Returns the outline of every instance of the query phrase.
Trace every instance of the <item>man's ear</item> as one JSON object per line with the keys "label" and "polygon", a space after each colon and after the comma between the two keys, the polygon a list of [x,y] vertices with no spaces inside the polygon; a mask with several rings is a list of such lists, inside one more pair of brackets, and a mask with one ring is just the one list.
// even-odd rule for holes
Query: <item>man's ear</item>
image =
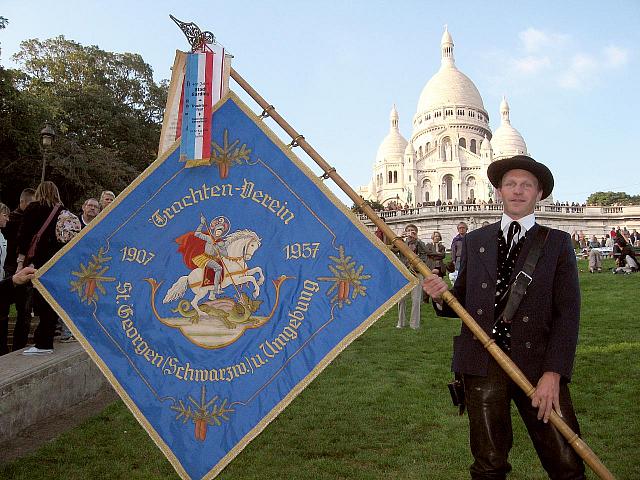
{"label": "man's ear", "polygon": [[537,196],[537,201],[538,203],[541,199],[543,192],[542,190],[539,190]]}
{"label": "man's ear", "polygon": [[498,200],[502,200],[502,197],[500,188],[496,188],[495,191],[496,195],[496,199]]}

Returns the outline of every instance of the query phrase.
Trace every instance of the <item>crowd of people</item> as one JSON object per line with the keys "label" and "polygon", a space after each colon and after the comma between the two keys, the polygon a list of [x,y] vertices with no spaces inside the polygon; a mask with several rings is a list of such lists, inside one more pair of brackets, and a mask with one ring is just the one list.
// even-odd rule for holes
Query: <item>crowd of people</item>
{"label": "crowd of people", "polygon": [[488,201],[472,198],[468,198],[464,201],[460,201],[457,199],[447,201],[443,201],[439,199],[432,201],[419,202],[416,204],[403,203],[398,200],[392,200],[384,207],[384,211],[407,210],[414,208],[429,207],[451,206],[468,205],[474,205],[478,206],[491,205],[495,203],[500,203],[499,201],[495,202],[491,197]]}
{"label": "crowd of people", "polygon": [[573,233],[572,238],[574,249],[585,258],[589,259],[589,271],[592,273],[599,273],[603,271],[602,264],[603,257],[611,255],[615,261],[614,273],[631,273],[639,271],[639,264],[636,256],[635,249],[640,247],[640,235],[635,228],[631,233],[626,227],[616,227],[599,239],[594,234],[589,240],[583,231]]}
{"label": "crowd of people", "polygon": [[[57,328],[61,333],[61,341],[68,342],[75,341],[72,334],[53,309],[37,290],[32,288],[29,281],[33,276],[34,272],[52,258],[64,244],[60,237],[60,218],[66,212],[56,185],[50,181],[44,181],[36,189],[26,188],[21,193],[17,208],[12,211],[4,204],[0,202],[0,269],[3,285],[0,297],[0,356],[9,352],[8,331],[8,319],[11,306],[15,305],[16,319],[10,351],[22,350],[23,355],[44,355],[53,353],[53,345]],[[116,199],[112,191],[102,191],[99,200],[92,198],[85,199],[78,217],[78,229],[83,228],[96,218],[100,211]],[[34,345],[27,348],[33,312],[38,316],[39,322],[34,333]]]}

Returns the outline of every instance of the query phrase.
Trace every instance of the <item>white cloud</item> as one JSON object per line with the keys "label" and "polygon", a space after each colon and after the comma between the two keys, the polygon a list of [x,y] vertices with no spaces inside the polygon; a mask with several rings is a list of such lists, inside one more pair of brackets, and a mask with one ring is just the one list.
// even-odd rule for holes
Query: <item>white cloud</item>
{"label": "white cloud", "polygon": [[514,60],[513,63],[515,70],[523,74],[533,74],[545,69],[551,67],[551,59],[547,56],[538,57],[536,56],[526,56],[528,57],[519,58]]}
{"label": "white cloud", "polygon": [[615,45],[580,51],[569,34],[546,31],[530,27],[517,34],[521,44],[520,55],[504,58],[511,73],[520,78],[538,76],[542,82],[546,77],[557,84],[560,88],[575,90],[588,90],[606,80],[607,73],[615,69],[621,69],[630,62],[630,51]]}
{"label": "white cloud", "polygon": [[566,66],[561,71],[558,77],[558,85],[567,89],[580,89],[585,90],[590,88],[599,83],[608,70],[619,68],[627,64],[629,55],[627,51],[621,48],[615,46],[611,46],[604,49],[602,54],[597,56],[592,54],[580,53],[573,55]]}
{"label": "white cloud", "polygon": [[611,68],[615,68],[623,66],[627,64],[629,59],[629,52],[625,49],[620,48],[615,46],[609,46],[604,49],[605,61],[605,65]]}
{"label": "white cloud", "polygon": [[574,90],[582,90],[590,88],[597,80],[597,76],[599,68],[599,62],[591,55],[583,53],[573,55],[566,66],[564,65],[558,77],[558,85],[563,88]]}
{"label": "white cloud", "polygon": [[523,44],[524,49],[528,53],[536,53],[545,48],[550,47],[556,48],[561,45],[565,44],[569,40],[570,36],[566,34],[549,33],[531,27],[519,33],[519,37]]}
{"label": "white cloud", "polygon": [[588,54],[580,53],[573,56],[571,60],[570,67],[573,70],[579,73],[584,72],[588,73],[593,71],[598,68],[599,62],[592,56]]}

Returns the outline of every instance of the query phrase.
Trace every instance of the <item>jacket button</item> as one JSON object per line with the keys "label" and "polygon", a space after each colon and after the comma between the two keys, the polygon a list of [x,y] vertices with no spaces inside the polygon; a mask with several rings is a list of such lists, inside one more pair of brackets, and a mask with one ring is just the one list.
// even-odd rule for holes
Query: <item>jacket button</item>
{"label": "jacket button", "polygon": [[477,311],[477,312],[478,315],[482,315],[483,313],[483,311],[480,307]]}
{"label": "jacket button", "polygon": [[475,341],[477,341],[478,340],[476,336],[474,334],[473,339]]}
{"label": "jacket button", "polygon": [[532,345],[531,342],[526,342],[525,345],[526,348],[529,349],[530,349]]}
{"label": "jacket button", "polygon": [[485,248],[484,247],[480,247],[479,250],[480,253],[484,253],[485,252]]}
{"label": "jacket button", "polygon": [[529,317],[528,316],[524,316],[522,319],[523,322],[526,323],[529,321]]}
{"label": "jacket button", "polygon": [[488,284],[484,282],[481,284],[481,288],[484,289],[486,289],[488,285],[486,285]]}

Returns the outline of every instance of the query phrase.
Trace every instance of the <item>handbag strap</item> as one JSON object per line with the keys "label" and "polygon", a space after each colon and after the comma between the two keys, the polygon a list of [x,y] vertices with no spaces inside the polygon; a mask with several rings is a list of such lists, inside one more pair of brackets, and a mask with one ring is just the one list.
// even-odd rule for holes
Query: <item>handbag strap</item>
{"label": "handbag strap", "polygon": [[548,227],[539,225],[538,230],[529,251],[522,269],[516,276],[509,290],[509,296],[505,307],[501,316],[506,323],[510,322],[519,306],[526,293],[527,288],[533,279],[533,274],[541,253],[550,231]]}
{"label": "handbag strap", "polygon": [[[44,232],[50,224],[53,219],[62,205],[58,202],[51,211],[48,217],[40,229],[37,233],[32,241],[32,245],[34,246],[34,250]],[[36,253],[29,251],[29,257],[31,257]]]}

